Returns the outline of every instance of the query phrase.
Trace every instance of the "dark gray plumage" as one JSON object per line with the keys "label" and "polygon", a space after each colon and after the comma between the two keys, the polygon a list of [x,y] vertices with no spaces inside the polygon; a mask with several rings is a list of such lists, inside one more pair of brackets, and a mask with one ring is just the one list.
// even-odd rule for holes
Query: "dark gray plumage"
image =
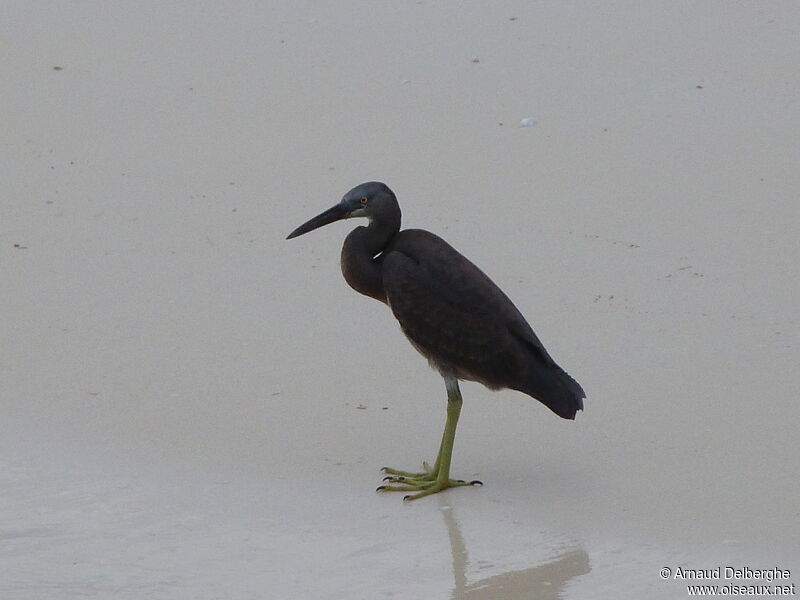
{"label": "dark gray plumage", "polygon": [[[539,400],[564,419],[574,419],[576,412],[583,409],[584,392],[578,383],[556,364],[522,315],[507,296],[478,268],[438,236],[418,228],[400,231],[401,213],[394,193],[383,183],[369,181],[354,188],[344,196],[341,202],[293,231],[287,240],[339,219],[362,216],[369,218],[369,225],[357,227],[347,237],[342,248],[341,263],[345,279],[354,290],[388,304],[410,342],[442,375],[448,385],[448,417],[454,401],[460,407],[461,399],[457,384],[458,379],[480,382],[491,389],[511,388],[527,394]],[[408,473],[387,468],[390,481],[402,485],[381,487],[385,489],[420,490],[415,498],[461,483],[449,479],[449,454],[446,467],[442,462],[442,446],[436,465],[422,473]],[[457,413],[452,426],[453,438]]]}

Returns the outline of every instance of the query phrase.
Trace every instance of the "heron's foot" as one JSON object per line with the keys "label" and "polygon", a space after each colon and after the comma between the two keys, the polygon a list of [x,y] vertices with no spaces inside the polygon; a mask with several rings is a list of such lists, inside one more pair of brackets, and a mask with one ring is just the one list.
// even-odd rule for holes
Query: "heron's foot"
{"label": "heron's foot", "polygon": [[404,471],[388,467],[384,467],[380,470],[388,476],[384,478],[384,481],[397,482],[411,480],[416,480],[431,481],[436,479],[438,474],[438,469],[431,468],[427,462],[422,462],[423,472],[414,472]]}
{"label": "heron's foot", "polygon": [[404,496],[403,500],[410,501],[434,494],[448,488],[465,486],[484,485],[479,480],[470,481],[451,479],[446,477],[439,477],[439,473],[430,468],[427,463],[423,463],[424,471],[419,473],[404,471],[385,467],[381,470],[388,475],[383,479],[388,485],[380,485],[376,491],[387,492],[417,492]]}

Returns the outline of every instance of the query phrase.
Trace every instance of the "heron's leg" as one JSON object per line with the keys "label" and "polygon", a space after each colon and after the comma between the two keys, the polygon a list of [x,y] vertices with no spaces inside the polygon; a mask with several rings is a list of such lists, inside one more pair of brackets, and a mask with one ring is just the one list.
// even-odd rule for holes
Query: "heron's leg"
{"label": "heron's leg", "polygon": [[405,496],[403,500],[414,500],[440,491],[449,487],[453,487],[479,484],[481,482],[450,479],[449,474],[457,424],[462,404],[462,399],[456,377],[444,377],[448,395],[447,410],[447,418],[438,455],[432,469],[423,464],[426,472],[420,473],[414,473],[385,468],[384,471],[390,475],[385,480],[399,485],[386,485],[378,487],[378,491],[416,491],[417,493]]}

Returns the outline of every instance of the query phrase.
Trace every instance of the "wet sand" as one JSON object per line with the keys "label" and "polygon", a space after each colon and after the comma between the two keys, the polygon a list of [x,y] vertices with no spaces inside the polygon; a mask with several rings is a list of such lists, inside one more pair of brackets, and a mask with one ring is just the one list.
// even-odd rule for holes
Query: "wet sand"
{"label": "wet sand", "polygon": [[[3,306],[0,393],[0,596],[5,599],[137,598],[683,598],[690,582],[673,578],[677,568],[788,568],[796,585],[800,566],[798,455],[798,214],[800,13],[793,2],[640,5],[632,2],[594,7],[551,4],[289,4],[268,8],[208,3],[179,7],[12,4],[6,19],[2,222]],[[374,492],[383,465],[409,469],[432,458],[444,423],[445,386],[405,340],[386,307],[347,288],[337,267],[340,244],[354,222],[334,225],[287,243],[285,235],[359,182],[382,179],[398,193],[406,227],[423,227],[441,235],[488,273],[510,295],[554,356],[587,390],[586,410],[573,422],[562,421],[528,396],[466,384],[452,472],[486,483],[410,503]]]}

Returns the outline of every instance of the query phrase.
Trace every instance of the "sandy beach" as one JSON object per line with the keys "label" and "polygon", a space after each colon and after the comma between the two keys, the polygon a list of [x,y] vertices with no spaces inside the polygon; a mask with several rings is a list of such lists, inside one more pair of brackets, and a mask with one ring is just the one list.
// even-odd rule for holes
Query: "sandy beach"
{"label": "sandy beach", "polygon": [[[690,585],[800,585],[799,330],[800,182],[800,7],[794,2],[608,3],[341,2],[203,3],[7,3],[1,42],[4,64],[0,221],[3,304],[0,337],[0,596],[3,600],[142,599],[581,599],[688,598]],[[409,345],[386,306],[349,290],[338,267],[341,244],[355,219],[286,242],[293,228],[332,205],[356,183],[383,180],[398,194],[405,226],[437,232],[494,279],[520,309],[554,357],[587,392],[586,409],[569,423],[524,394],[466,383],[452,472],[486,485],[452,490],[412,503],[376,491],[384,464],[411,470],[433,459],[445,419],[443,381]],[[683,569],[717,569],[717,578],[682,577]],[[789,577],[765,581],[766,569],[789,570]]]}

